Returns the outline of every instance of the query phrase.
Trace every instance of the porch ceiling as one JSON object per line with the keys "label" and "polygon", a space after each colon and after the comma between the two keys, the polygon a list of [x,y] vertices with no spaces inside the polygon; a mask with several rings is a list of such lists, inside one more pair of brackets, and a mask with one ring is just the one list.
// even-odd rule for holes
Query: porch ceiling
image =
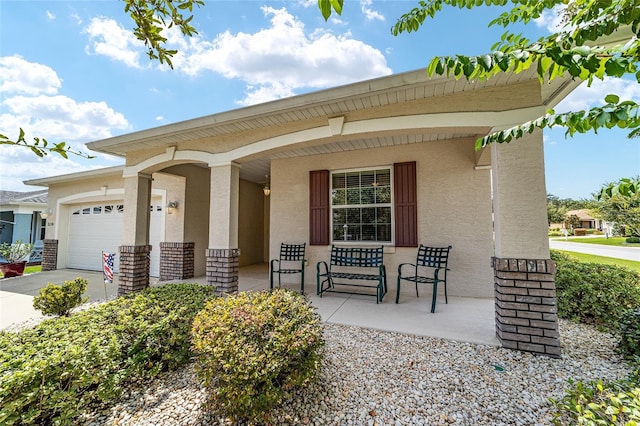
{"label": "porch ceiling", "polygon": [[240,178],[254,182],[265,182],[265,175],[270,174],[270,169],[271,161],[277,159],[292,158],[302,156],[346,152],[370,148],[384,147],[453,139],[477,137],[479,132],[475,132],[471,133],[456,129],[452,131],[405,135],[393,135],[360,139],[352,139],[345,141],[334,142],[327,144],[311,146],[277,152],[270,152],[258,158],[249,158],[239,161],[241,166],[240,171]]}

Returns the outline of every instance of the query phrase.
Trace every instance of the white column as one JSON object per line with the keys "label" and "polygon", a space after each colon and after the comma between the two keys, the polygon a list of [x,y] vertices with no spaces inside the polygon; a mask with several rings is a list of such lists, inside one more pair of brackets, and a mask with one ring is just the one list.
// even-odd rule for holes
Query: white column
{"label": "white column", "polygon": [[234,249],[238,248],[238,219],[239,197],[239,166],[233,162],[229,164],[211,167],[210,203],[209,226],[209,248],[216,249]]}
{"label": "white column", "polygon": [[495,243],[495,257],[502,258],[549,259],[548,226],[546,207],[546,191],[542,131],[537,131],[532,134],[506,144],[493,144],[491,148]]}
{"label": "white column", "polygon": [[142,174],[135,176],[124,178],[124,206],[123,245],[139,246],[149,244],[149,234],[150,212],[151,192],[152,180],[150,175]]}

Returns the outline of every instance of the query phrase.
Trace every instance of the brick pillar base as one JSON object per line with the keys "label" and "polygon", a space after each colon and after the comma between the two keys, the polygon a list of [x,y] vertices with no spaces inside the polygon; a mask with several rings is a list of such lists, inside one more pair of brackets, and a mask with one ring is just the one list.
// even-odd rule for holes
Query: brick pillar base
{"label": "brick pillar base", "polygon": [[221,295],[227,293],[237,293],[238,289],[238,270],[240,249],[206,249],[206,278],[207,284],[214,285],[216,295]]}
{"label": "brick pillar base", "polygon": [[194,278],[194,252],[195,242],[160,242],[160,281]]}
{"label": "brick pillar base", "polygon": [[554,277],[556,264],[550,260],[492,258],[495,280],[496,334],[503,347],[558,358],[561,352],[559,338]]}
{"label": "brick pillar base", "polygon": [[43,251],[41,265],[41,271],[48,271],[57,270],[58,244],[58,240],[54,239],[44,239],[43,242]]}
{"label": "brick pillar base", "polygon": [[149,286],[150,256],[151,245],[142,245],[140,246],[120,246],[119,251],[120,257],[118,279],[118,296],[143,290]]}

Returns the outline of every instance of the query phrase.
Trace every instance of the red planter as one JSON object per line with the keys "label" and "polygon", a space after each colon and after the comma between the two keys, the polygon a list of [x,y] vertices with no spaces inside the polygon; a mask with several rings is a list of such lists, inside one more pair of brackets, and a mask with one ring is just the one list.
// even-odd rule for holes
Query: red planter
{"label": "red planter", "polygon": [[22,262],[10,263],[6,263],[0,264],[0,270],[3,274],[3,278],[8,278],[23,275],[25,267],[27,262],[23,260]]}

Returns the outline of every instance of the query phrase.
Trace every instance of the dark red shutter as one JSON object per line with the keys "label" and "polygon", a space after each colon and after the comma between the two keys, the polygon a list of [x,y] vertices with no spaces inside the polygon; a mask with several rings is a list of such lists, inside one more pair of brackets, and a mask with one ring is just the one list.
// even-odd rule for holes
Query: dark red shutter
{"label": "dark red shutter", "polygon": [[418,247],[417,219],[417,195],[416,166],[416,162],[394,163],[394,202],[395,224],[395,245],[398,247]]}
{"label": "dark red shutter", "polygon": [[330,216],[329,191],[329,184],[330,172],[327,170],[320,170],[316,171],[310,171],[309,189],[310,193],[310,219],[309,234],[310,245],[329,245],[329,220]]}

